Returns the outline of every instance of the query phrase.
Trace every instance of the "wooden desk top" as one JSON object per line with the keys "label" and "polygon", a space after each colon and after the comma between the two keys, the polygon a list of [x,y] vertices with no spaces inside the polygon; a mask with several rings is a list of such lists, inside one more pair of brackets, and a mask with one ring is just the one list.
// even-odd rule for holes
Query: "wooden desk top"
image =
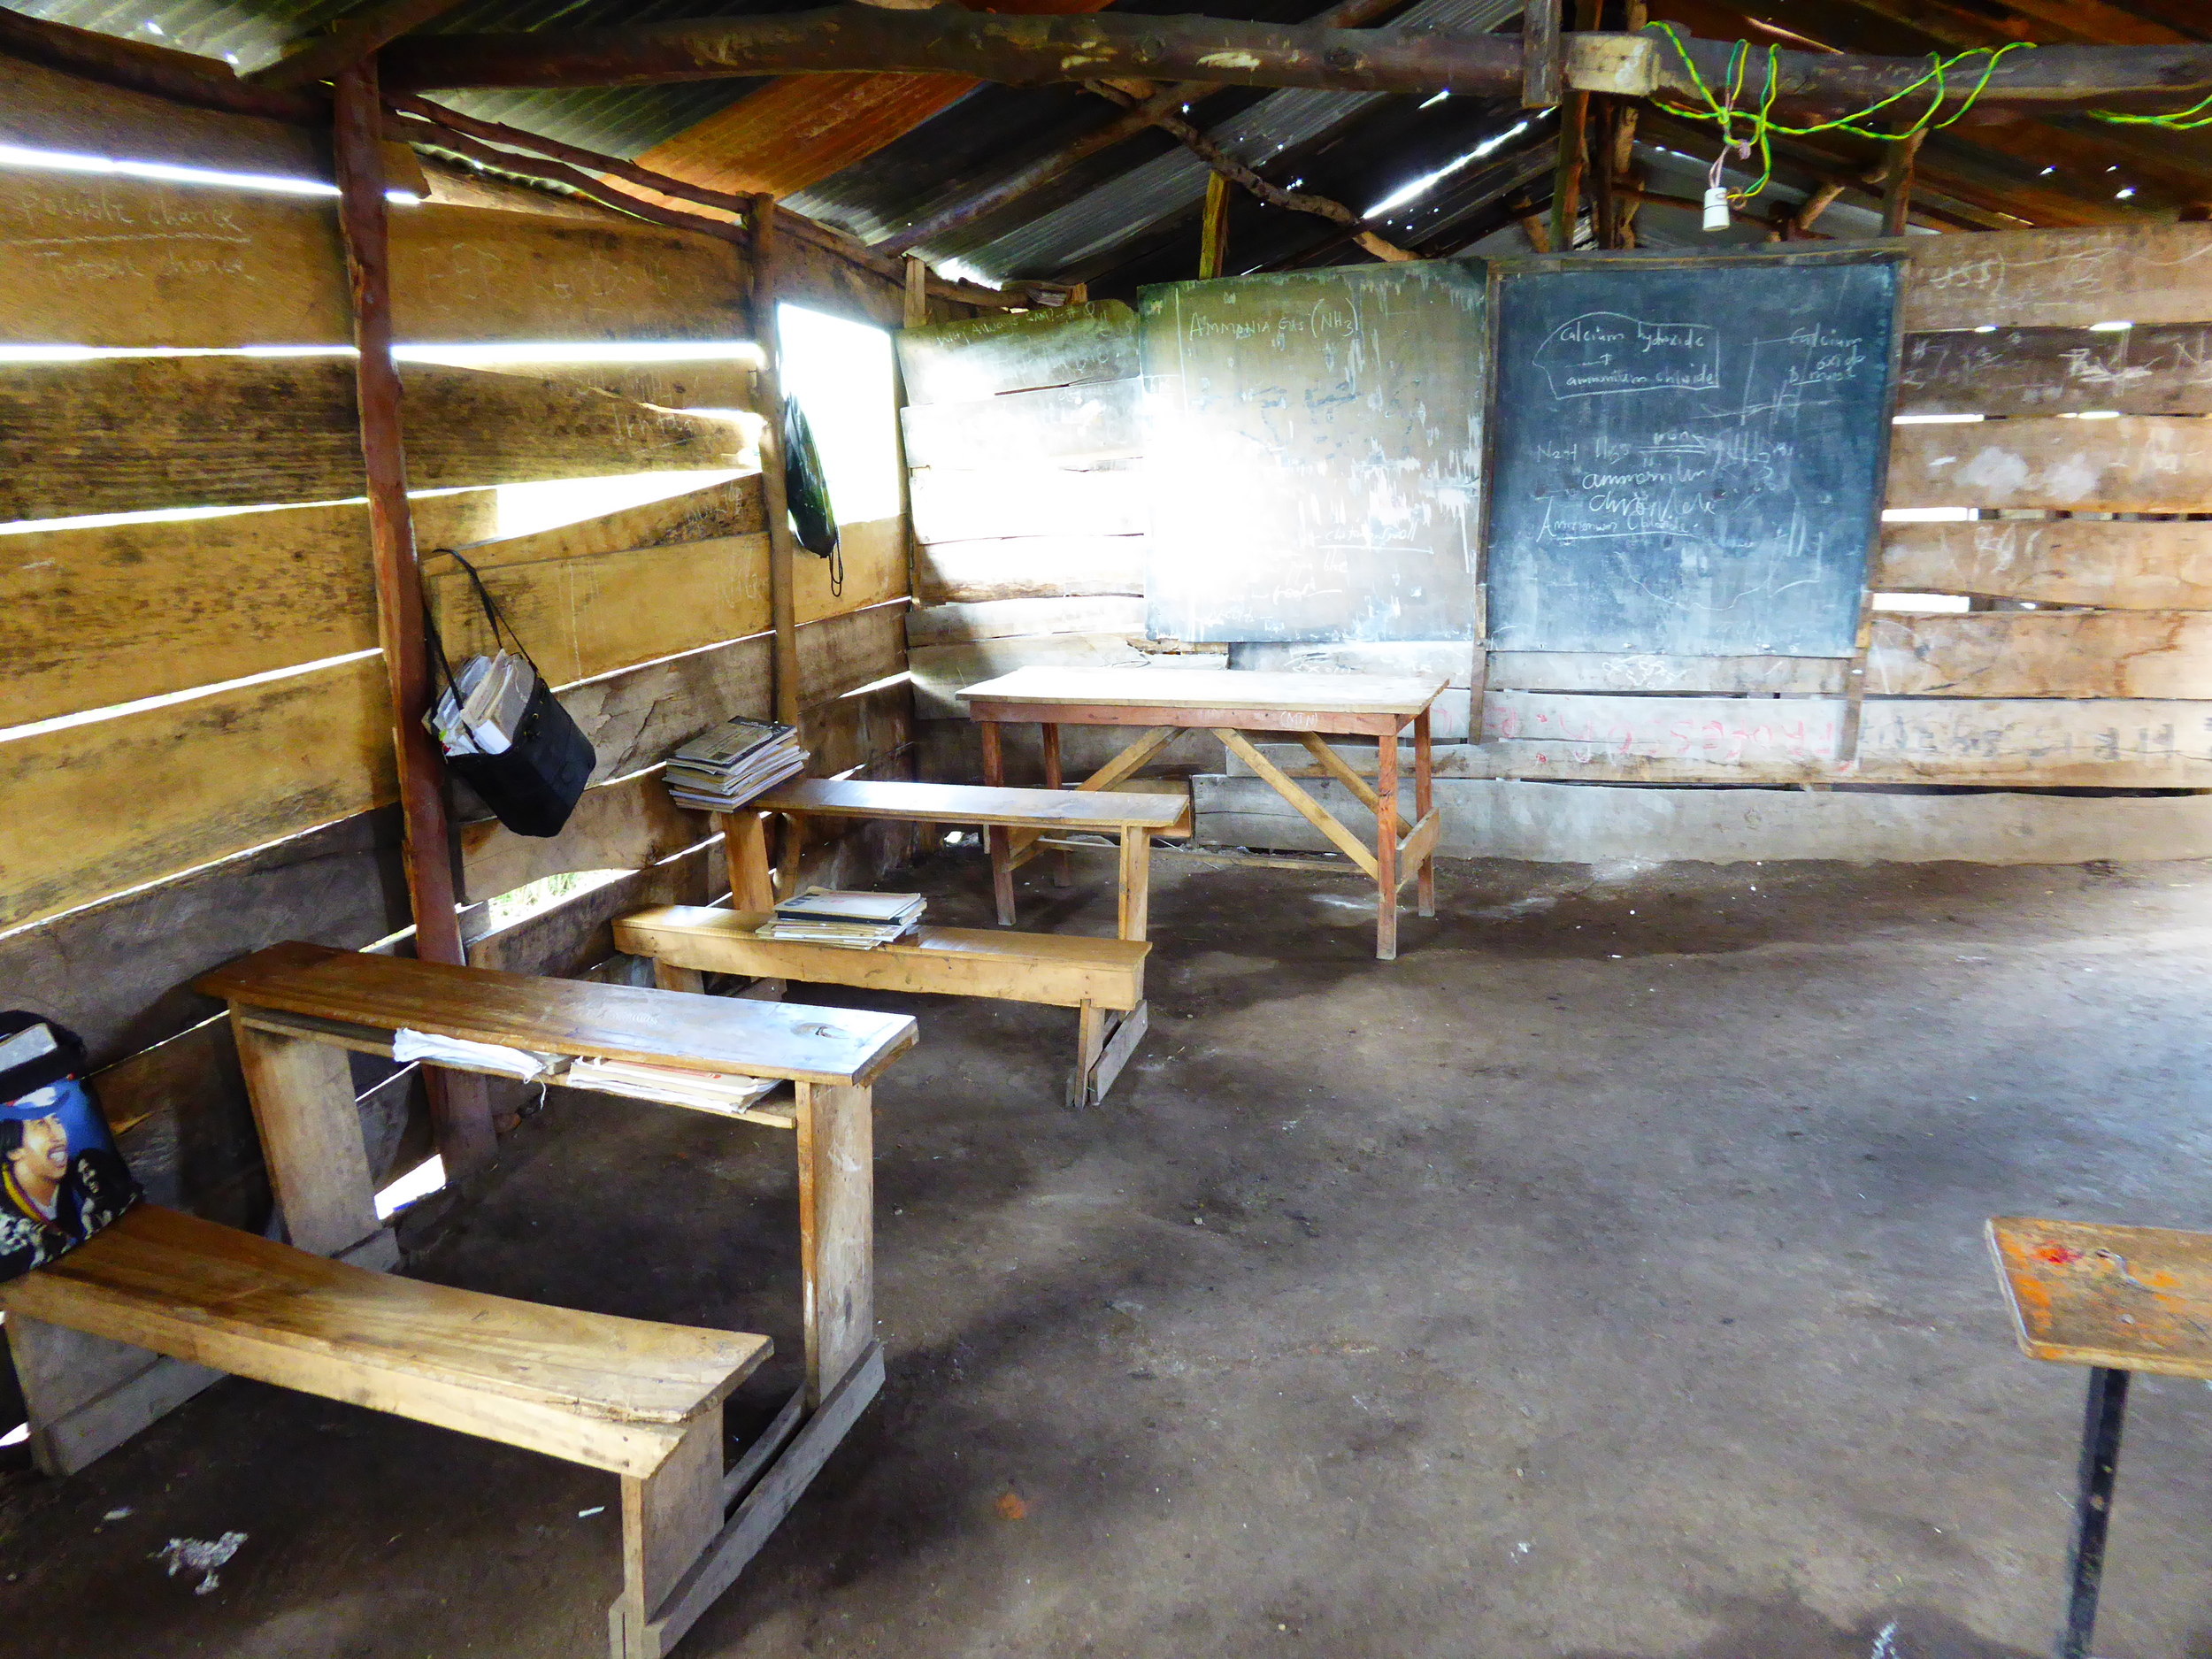
{"label": "wooden desk top", "polygon": [[1245,710],[1339,715],[1419,715],[1447,687],[1445,678],[1245,671],[1097,668],[1033,666],[961,690],[975,716],[991,703],[1085,705],[1179,710]]}
{"label": "wooden desk top", "polygon": [[529,976],[287,942],[267,948],[200,978],[197,989],[237,1003],[389,1029],[400,1027],[546,1053],[631,1061],[702,1071],[839,1085],[867,1084],[918,1036],[911,1017],[850,1010],[809,1007]]}
{"label": "wooden desk top", "polygon": [[1999,1217],[1987,1223],[1987,1233],[2024,1353],[2034,1358],[2086,1365],[2212,1379],[2212,1233]]}
{"label": "wooden desk top", "polygon": [[780,786],[747,803],[747,809],[927,822],[974,822],[1010,827],[1110,830],[1133,826],[1160,832],[1187,827],[1188,803],[1184,797],[1128,792],[1085,792],[896,781],[802,780]]}

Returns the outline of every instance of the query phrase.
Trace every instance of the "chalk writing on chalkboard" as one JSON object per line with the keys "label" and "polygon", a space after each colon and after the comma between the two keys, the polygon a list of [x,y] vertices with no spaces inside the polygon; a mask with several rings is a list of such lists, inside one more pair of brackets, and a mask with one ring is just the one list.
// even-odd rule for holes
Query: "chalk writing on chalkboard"
{"label": "chalk writing on chalkboard", "polygon": [[1886,260],[1761,267],[1733,258],[1692,267],[1517,273],[1502,279],[1490,571],[1491,643],[1494,649],[1716,655],[1849,655],[1886,444],[1895,270]]}

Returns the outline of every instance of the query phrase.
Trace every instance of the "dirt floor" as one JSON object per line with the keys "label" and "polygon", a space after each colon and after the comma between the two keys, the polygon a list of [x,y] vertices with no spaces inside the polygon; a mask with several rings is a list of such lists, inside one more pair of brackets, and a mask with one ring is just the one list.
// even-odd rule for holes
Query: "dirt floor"
{"label": "dirt floor", "polygon": [[[1994,1213],[2212,1226],[2212,864],[2055,869],[1449,865],[1436,921],[1406,918],[1400,960],[1378,964],[1360,887],[1338,876],[1160,861],[1149,1040],[1102,1110],[1061,1107],[1072,1016],[1025,1006],[818,995],[918,1012],[924,1041],[878,1088],[879,1301],[889,1385],[763,1556],[679,1650],[683,1659],[1035,1655],[1627,1659],[1949,1659],[2046,1653],[2056,1617],[2084,1373],[2016,1353],[1980,1234]],[[0,1652],[57,1659],[169,1655],[591,1659],[618,1576],[613,1479],[363,1411],[229,1380],[68,1483],[15,1476],[0,1494]],[[731,1413],[748,1434],[791,1386],[797,1344],[790,1143],[774,1132],[607,1099],[556,1095],[468,1205],[432,1228],[414,1271],[442,1280],[580,1307],[772,1333],[780,1351]],[[2114,1659],[2212,1655],[2212,1396],[2193,1382],[2138,1379],[2097,1651]],[[1025,926],[1111,931],[1110,861],[1086,856],[1073,891],[1025,888]],[[946,856],[916,872],[940,919],[981,923],[986,884],[975,861]],[[247,1535],[209,1594],[151,1558],[169,1539]]]}

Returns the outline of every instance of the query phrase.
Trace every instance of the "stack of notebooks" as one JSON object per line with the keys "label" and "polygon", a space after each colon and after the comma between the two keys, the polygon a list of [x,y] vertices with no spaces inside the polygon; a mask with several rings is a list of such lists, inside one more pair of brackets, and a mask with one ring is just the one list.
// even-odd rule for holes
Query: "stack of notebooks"
{"label": "stack of notebooks", "polygon": [[572,1087],[728,1115],[743,1111],[779,1087],[777,1080],[735,1074],[711,1073],[648,1064],[580,1057],[569,1068],[567,1081]]}
{"label": "stack of notebooks", "polygon": [[680,803],[711,811],[732,811],[757,795],[803,771],[807,757],[794,727],[740,718],[733,718],[677,749],[665,769],[665,780],[672,797]]}
{"label": "stack of notebooks", "polygon": [[503,649],[494,657],[472,656],[424,719],[448,757],[503,754],[511,745],[538,680],[527,659]]}
{"label": "stack of notebooks", "polygon": [[894,941],[915,929],[923,914],[926,899],[920,894],[834,891],[810,887],[798,895],[776,905],[774,918],[757,930],[757,936],[770,940],[803,941],[857,949],[873,949]]}

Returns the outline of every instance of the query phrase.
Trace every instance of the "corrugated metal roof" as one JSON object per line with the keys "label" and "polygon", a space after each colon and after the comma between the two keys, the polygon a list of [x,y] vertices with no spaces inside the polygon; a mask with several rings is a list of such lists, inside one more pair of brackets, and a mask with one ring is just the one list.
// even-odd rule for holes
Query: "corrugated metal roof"
{"label": "corrugated metal roof", "polygon": [[[1144,164],[1079,198],[995,238],[971,231],[951,234],[917,249],[933,266],[951,265],[994,283],[1014,277],[1054,274],[1142,232],[1202,196],[1210,169],[1180,147]],[[1288,150],[1314,141],[1386,101],[1391,95],[1293,88],[1276,91],[1207,134],[1247,165],[1260,167]],[[1396,19],[1394,26],[1488,31],[1521,13],[1521,0],[1423,0]]]}

